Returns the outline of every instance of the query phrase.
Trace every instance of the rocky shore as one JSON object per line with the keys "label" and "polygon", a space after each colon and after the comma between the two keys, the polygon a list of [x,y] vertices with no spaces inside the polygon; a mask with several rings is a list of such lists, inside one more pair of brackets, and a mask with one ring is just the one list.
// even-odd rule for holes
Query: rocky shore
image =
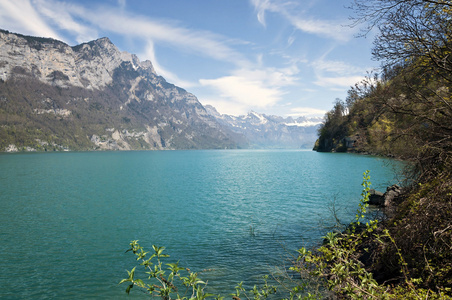
{"label": "rocky shore", "polygon": [[404,189],[398,185],[395,184],[388,187],[384,193],[373,189],[369,189],[369,199],[368,204],[377,206],[382,208],[383,212],[388,216],[392,216],[395,212],[396,207],[398,204],[398,200],[397,202],[398,197],[404,193]]}

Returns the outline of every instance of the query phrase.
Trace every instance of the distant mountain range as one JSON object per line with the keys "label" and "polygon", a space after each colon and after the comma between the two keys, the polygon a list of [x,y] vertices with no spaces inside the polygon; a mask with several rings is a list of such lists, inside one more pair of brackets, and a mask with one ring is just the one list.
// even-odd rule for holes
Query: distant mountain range
{"label": "distant mountain range", "polygon": [[135,55],[120,51],[107,37],[72,47],[54,39],[27,36],[0,30],[0,151],[121,150],[196,149],[225,149],[257,147],[262,148],[312,148],[317,135],[316,129],[321,119],[300,118],[296,119],[262,115],[254,112],[238,117],[221,115],[212,107],[202,105],[194,95],[181,88],[169,83],[155,72],[150,61],[141,62]]}
{"label": "distant mountain range", "polygon": [[205,107],[210,115],[214,116],[219,123],[225,126],[230,130],[238,134],[244,135],[249,143],[249,147],[254,148],[299,148],[312,149],[318,135],[317,133],[318,127],[322,122],[324,118],[316,117],[309,118],[307,117],[300,117],[295,119],[291,117],[285,118],[273,115],[269,116],[252,111],[246,115],[240,116],[223,115],[218,113],[214,107],[207,105]]}

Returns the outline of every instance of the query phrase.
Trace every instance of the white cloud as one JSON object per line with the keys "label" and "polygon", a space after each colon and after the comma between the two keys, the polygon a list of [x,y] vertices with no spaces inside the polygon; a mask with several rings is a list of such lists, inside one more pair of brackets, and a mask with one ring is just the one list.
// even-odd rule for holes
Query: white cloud
{"label": "white cloud", "polygon": [[[356,83],[364,79],[364,76],[346,76],[340,77],[342,76],[334,77],[329,77],[319,76],[315,82],[316,85],[324,87],[327,87],[331,89],[336,89],[339,91],[343,91],[343,88],[348,88],[352,86]],[[336,88],[341,87],[340,90]]]}
{"label": "white cloud", "polygon": [[45,19],[37,12],[30,1],[31,0],[2,0],[0,3],[0,27],[6,29],[20,33],[46,37],[50,37],[61,40],[63,39],[52,27],[47,24]]}
{"label": "white cloud", "polygon": [[[239,66],[252,65],[242,54],[231,47],[228,43],[237,43],[238,41],[207,31],[189,29],[178,23],[153,19],[143,16],[133,15],[124,10],[126,4],[125,0],[118,0],[119,7],[105,6],[99,6],[95,2],[88,8],[77,4],[61,1],[49,0],[3,0],[0,3],[0,16],[4,23],[3,27],[34,35],[51,37],[63,40],[50,25],[51,24],[61,30],[65,30],[69,34],[74,36],[77,43],[86,42],[98,38],[98,32],[103,31],[122,35],[134,39],[145,40],[175,47],[182,51],[220,61],[224,61]],[[17,28],[11,28],[11,23],[17,23]]]}
{"label": "white cloud", "polygon": [[257,13],[257,18],[260,24],[261,23],[264,27],[266,26],[265,17],[265,13],[267,10],[271,10],[271,5],[269,0],[251,0],[251,3],[254,5],[256,13]]}
{"label": "white cloud", "polygon": [[250,0],[251,4],[254,6],[258,21],[265,27],[267,26],[265,19],[266,12],[276,13],[283,17],[295,28],[300,31],[339,41],[346,41],[350,40],[355,32],[355,29],[351,29],[350,27],[344,27],[340,24],[344,22],[334,22],[330,20],[325,20],[315,19],[301,9],[296,7],[298,6],[294,1],[260,0]]}
{"label": "white cloud", "polygon": [[308,107],[297,107],[291,109],[289,114],[286,115],[289,116],[294,117],[305,116],[309,116],[313,117],[315,116],[320,117],[324,116],[327,111],[319,109]]}
{"label": "white cloud", "polygon": [[301,31],[329,38],[340,41],[348,41],[354,36],[349,27],[344,27],[337,23],[321,20],[317,20],[301,16],[295,16],[291,15],[287,12],[284,12],[287,18],[292,24],[296,28]]}
{"label": "white cloud", "polygon": [[214,88],[213,89],[218,92],[220,97],[227,100],[235,105],[245,106],[259,108],[265,108],[275,104],[281,99],[282,92],[275,88],[265,87],[261,81],[253,81],[245,77],[233,76],[226,76],[216,79],[201,79],[200,82],[202,86]]}
{"label": "white cloud", "polygon": [[76,42],[81,43],[89,41],[98,38],[98,31],[91,26],[85,25],[80,22],[75,20],[74,17],[75,13],[81,10],[79,6],[66,3],[51,2],[44,0],[34,0],[34,4],[43,17],[47,18],[53,22],[57,27],[63,30],[67,31],[76,36]]}
{"label": "white cloud", "polygon": [[294,64],[290,66],[285,68],[247,68],[249,69],[242,68],[233,72],[233,75],[238,77],[245,78],[252,81],[258,81],[267,86],[280,88],[279,87],[287,86],[295,84],[298,79],[295,75],[299,73],[298,67]]}
{"label": "white cloud", "polygon": [[[208,87],[217,95],[215,100],[211,97],[210,102],[213,106],[218,105],[218,110],[224,113],[227,111],[231,114],[236,115],[245,113],[250,110],[257,110],[268,109],[281,102],[285,93],[283,90],[284,87],[295,85],[298,79],[296,76],[299,72],[298,68],[295,64],[284,68],[279,69],[275,68],[243,68],[233,71],[231,75],[213,79],[201,79],[200,84],[204,87]],[[235,113],[231,113],[232,109],[231,106],[236,106]]]}
{"label": "white cloud", "polygon": [[112,32],[130,37],[156,42],[164,43],[177,48],[183,51],[221,61],[225,61],[239,65],[245,65],[250,63],[242,55],[227,44],[227,38],[208,31],[188,29],[181,25],[163,20],[155,20],[142,16],[129,14],[116,8],[106,7],[95,8],[90,10],[79,7],[76,9],[67,9],[68,13],[74,14],[74,17],[81,19],[93,26],[105,31]]}
{"label": "white cloud", "polygon": [[354,66],[346,63],[342,61],[337,61],[320,59],[311,63],[311,66],[317,71],[331,72],[333,73],[342,74],[361,73],[366,72],[364,68]]}
{"label": "white cloud", "polygon": [[158,61],[155,54],[154,48],[154,44],[149,40],[144,53],[138,55],[141,59],[145,58],[146,60],[150,60],[157,74],[164,77],[168,81],[178,86],[185,88],[189,88],[196,85],[196,83],[185,81],[179,78],[177,75],[161,66]]}
{"label": "white cloud", "polygon": [[290,36],[287,41],[287,46],[290,47],[295,41],[296,40],[294,36]]}
{"label": "white cloud", "polygon": [[311,63],[311,67],[313,68],[316,79],[314,83],[316,85],[329,88],[333,90],[337,90],[339,88],[348,88],[363,79],[365,73],[365,69],[351,65],[341,61],[336,61],[320,59]]}

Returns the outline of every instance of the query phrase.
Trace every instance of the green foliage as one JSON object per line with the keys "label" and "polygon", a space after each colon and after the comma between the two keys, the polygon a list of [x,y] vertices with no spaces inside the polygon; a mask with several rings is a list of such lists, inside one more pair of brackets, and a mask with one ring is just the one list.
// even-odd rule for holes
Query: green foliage
{"label": "green foliage", "polygon": [[340,99],[336,99],[333,109],[326,114],[324,123],[320,127],[318,132],[319,134],[319,138],[315,146],[315,150],[321,152],[331,151],[344,152],[346,149],[343,143],[343,140],[347,134],[346,123],[347,117],[346,119],[345,112],[346,108],[344,103]]}
{"label": "green foliage", "polygon": [[[452,62],[450,58],[452,13],[450,1],[411,1],[355,0],[363,21],[374,20],[373,26],[382,24],[381,35],[377,41],[374,56],[393,63],[386,64],[380,75],[368,78],[354,86],[349,92],[346,102],[349,114],[342,116],[340,123],[334,123],[328,114],[319,138],[319,148],[324,137],[334,142],[349,136],[357,137],[353,151],[378,154],[398,157],[412,162],[407,173],[411,186],[406,186],[406,193],[394,201],[395,206],[389,209],[395,212],[392,218],[362,239],[361,244],[374,247],[367,256],[372,256],[366,264],[366,269],[378,275],[380,282],[401,283],[407,292],[406,298],[411,299],[426,292],[432,298],[452,295],[452,253],[452,126]],[[339,128],[345,128],[341,135],[331,139]],[[400,297],[401,290],[387,287]],[[342,244],[347,245],[340,236]]]}
{"label": "green foliage", "polygon": [[383,262],[381,272],[390,273],[397,262],[397,257],[403,256],[411,278],[423,280],[416,283],[424,289],[433,289],[451,295],[451,291],[444,290],[452,285],[452,254],[450,250],[452,246],[452,186],[450,177],[444,174],[440,177],[435,178],[425,183],[418,183],[406,197],[405,201],[399,205],[398,213],[388,222],[387,229],[390,233],[393,241],[387,244],[380,256]]}
{"label": "green foliage", "polygon": [[363,189],[361,194],[361,198],[355,219],[356,222],[359,227],[360,223],[360,220],[364,218],[367,211],[367,207],[370,205],[368,204],[369,198],[369,192],[371,184],[370,179],[369,170],[366,170],[363,174],[363,180],[362,185]]}
{"label": "green foliage", "polygon": [[363,173],[363,189],[362,196],[356,216],[355,221],[345,233],[328,233],[325,237],[324,245],[319,248],[314,252],[302,247],[298,252],[297,264],[291,268],[292,270],[302,274],[323,278],[329,288],[337,293],[352,299],[377,298],[384,294],[384,288],[377,283],[372,274],[365,269],[364,265],[359,259],[359,247],[362,243],[363,239],[376,230],[378,222],[374,221],[367,222],[364,227],[358,227],[366,211],[368,199],[370,182],[369,170]]}
{"label": "green foliage", "polygon": [[[144,267],[148,276],[149,283],[145,283],[142,279],[136,278],[135,274],[136,266],[130,271],[128,271],[128,277],[120,281],[119,284],[128,283],[126,290],[128,294],[134,286],[144,289],[151,295],[159,296],[163,299],[205,299],[214,295],[203,292],[207,284],[198,277],[198,273],[186,269],[179,266],[179,263],[169,263],[163,264],[163,259],[170,257],[163,253],[165,247],[152,246],[154,253],[148,257],[149,252],[146,252],[139,244],[137,240],[130,242],[130,248],[126,252],[130,251],[136,255],[136,260],[140,262],[140,265]],[[180,287],[176,286],[179,282],[185,287],[184,294],[179,294]]]}
{"label": "green foliage", "polygon": [[[188,299],[192,300],[211,299],[225,299],[221,296],[205,292],[207,283],[199,277],[199,273],[190,271],[192,270],[179,266],[179,262],[173,263],[163,263],[163,260],[169,258],[169,255],[163,253],[166,248],[153,245],[153,254],[151,255],[142,248],[137,240],[130,242],[130,247],[126,252],[132,252],[143,267],[147,276],[146,281],[136,276],[136,265],[131,271],[127,271],[128,277],[120,281],[119,284],[128,283],[126,291],[129,294],[132,288],[135,286],[145,290],[152,296],[157,296],[163,299]],[[269,276],[263,276],[264,284],[260,287],[255,285],[252,290],[247,291],[243,286],[243,282],[239,284],[235,287],[236,292],[232,295],[234,299],[239,299],[244,296],[248,299],[266,299],[277,292],[277,288],[268,283]]]}
{"label": "green foliage", "polygon": [[[370,180],[369,171],[363,173],[363,191],[355,221],[348,230],[340,234],[331,232],[326,235],[324,244],[315,251],[310,251],[305,248],[301,248],[295,265],[291,269],[301,274],[324,279],[329,289],[344,297],[351,299],[450,299],[450,289],[445,288],[436,292],[431,289],[422,287],[422,279],[411,276],[409,266],[405,259],[403,250],[398,247],[396,240],[386,228],[382,230],[377,221],[373,220],[366,222],[364,226],[358,226],[366,211],[369,193]],[[394,247],[398,268],[403,282],[395,288],[378,283],[361,259],[368,250],[369,240],[377,241],[381,248]]]}
{"label": "green foliage", "polygon": [[268,284],[268,280],[269,276],[265,275],[264,277],[263,275],[264,284],[261,288],[255,285],[253,289],[247,293],[246,289],[243,286],[243,282],[240,282],[235,288],[236,292],[233,294],[229,294],[231,295],[233,299],[238,300],[242,295],[242,297],[246,297],[246,299],[256,299],[254,300],[262,299],[266,299],[271,295],[275,294],[277,292],[277,288],[274,286]]}

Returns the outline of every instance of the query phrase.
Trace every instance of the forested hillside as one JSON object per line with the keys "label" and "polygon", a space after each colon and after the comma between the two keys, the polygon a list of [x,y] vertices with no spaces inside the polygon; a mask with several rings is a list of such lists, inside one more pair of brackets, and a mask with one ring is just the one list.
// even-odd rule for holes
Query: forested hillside
{"label": "forested hillside", "polygon": [[[356,257],[387,291],[403,286],[404,290],[398,299],[406,298],[423,299],[452,295],[452,111],[452,1],[404,0],[356,0],[353,6],[356,24],[368,24],[366,30],[379,29],[374,42],[373,57],[382,62],[382,70],[377,74],[370,74],[367,78],[350,89],[345,101],[337,99],[332,110],[327,113],[314,149],[318,151],[360,152],[392,156],[412,162],[405,193],[396,200],[396,213],[371,233],[367,230],[368,237],[363,238],[365,246],[356,251]],[[362,275],[338,279],[336,288],[349,295],[365,285]],[[364,298],[376,298],[380,297],[360,291]],[[388,232],[380,236],[378,242],[375,232]],[[334,270],[330,270],[329,276],[336,276]],[[356,283],[356,288],[350,288],[350,282]]]}

